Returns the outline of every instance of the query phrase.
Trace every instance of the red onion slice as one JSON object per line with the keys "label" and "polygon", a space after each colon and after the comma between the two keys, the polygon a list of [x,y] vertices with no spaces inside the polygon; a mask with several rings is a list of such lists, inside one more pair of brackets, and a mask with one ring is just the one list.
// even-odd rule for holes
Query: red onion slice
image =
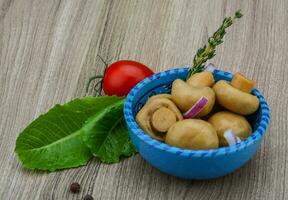
{"label": "red onion slice", "polygon": [[206,96],[202,96],[188,111],[183,114],[183,116],[185,119],[189,119],[193,118],[198,115],[208,102],[208,98]]}
{"label": "red onion slice", "polygon": [[233,131],[230,129],[224,132],[224,137],[229,145],[230,146],[241,142],[241,139],[235,135]]}

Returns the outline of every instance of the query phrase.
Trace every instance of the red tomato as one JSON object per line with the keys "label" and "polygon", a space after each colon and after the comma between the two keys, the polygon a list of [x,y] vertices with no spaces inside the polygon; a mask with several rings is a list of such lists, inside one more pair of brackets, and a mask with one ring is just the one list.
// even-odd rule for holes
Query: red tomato
{"label": "red tomato", "polygon": [[107,69],[104,75],[103,82],[103,89],[105,93],[106,94],[110,96],[113,95],[122,96],[126,96],[135,85],[142,80],[147,77],[153,74],[153,71],[143,64],[140,63],[135,61],[127,60],[121,60],[111,64]]}

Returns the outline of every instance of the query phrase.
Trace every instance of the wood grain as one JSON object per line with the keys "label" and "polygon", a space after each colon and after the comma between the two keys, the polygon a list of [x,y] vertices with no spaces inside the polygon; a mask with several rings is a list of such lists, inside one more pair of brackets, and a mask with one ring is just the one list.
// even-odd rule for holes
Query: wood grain
{"label": "wood grain", "polygon": [[[287,163],[288,149],[287,126],[288,72],[288,0],[234,1],[221,0],[217,1],[167,0],[79,0],[0,0],[0,152],[0,199],[45,199],[81,199],[86,194],[91,194],[97,199],[189,199],[206,200],[210,199],[269,200],[288,199],[288,168]],[[270,104],[272,113],[272,122],[261,148],[253,159],[246,165],[234,173],[219,179],[208,181],[186,181],[166,175],[153,168],[138,155],[115,165],[105,165],[93,160],[85,167],[51,173],[34,172],[23,169],[14,152],[15,141],[19,133],[27,124],[56,103],[62,103],[75,97],[94,94],[92,88],[86,95],[85,86],[90,76],[103,71],[104,66],[96,55],[100,55],[109,62],[121,59],[133,59],[145,63],[156,71],[182,66],[191,63],[196,50],[206,42],[208,36],[214,32],[225,16],[230,15],[237,9],[241,9],[245,16],[230,28],[223,44],[217,50],[217,55],[212,61],[219,68],[235,72],[240,71],[255,80]],[[69,184],[75,181],[80,182],[82,186],[81,193],[73,196],[68,190]]]}

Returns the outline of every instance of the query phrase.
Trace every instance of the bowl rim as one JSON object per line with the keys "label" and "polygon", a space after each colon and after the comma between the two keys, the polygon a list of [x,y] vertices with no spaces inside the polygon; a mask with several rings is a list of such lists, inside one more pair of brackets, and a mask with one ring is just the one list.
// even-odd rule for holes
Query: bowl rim
{"label": "bowl rim", "polygon": [[[146,78],[137,84],[129,93],[126,98],[124,106],[124,114],[125,120],[127,125],[130,130],[130,134],[134,134],[142,141],[150,146],[163,151],[181,156],[196,157],[210,157],[227,155],[244,149],[251,145],[255,144],[259,140],[261,140],[266,131],[270,121],[270,111],[269,106],[265,99],[259,90],[253,87],[252,93],[259,99],[260,105],[262,112],[260,116],[260,122],[258,126],[254,132],[247,138],[239,143],[231,146],[225,147],[221,147],[216,149],[202,150],[196,150],[184,149],[167,144],[159,141],[151,137],[147,134],[139,127],[134,118],[133,113],[132,103],[135,96],[143,87],[153,81],[161,78],[162,77],[179,73],[184,73],[189,71],[189,68],[175,68],[156,73]],[[224,77],[230,80],[233,78],[233,74],[229,72],[216,69],[213,73]]]}

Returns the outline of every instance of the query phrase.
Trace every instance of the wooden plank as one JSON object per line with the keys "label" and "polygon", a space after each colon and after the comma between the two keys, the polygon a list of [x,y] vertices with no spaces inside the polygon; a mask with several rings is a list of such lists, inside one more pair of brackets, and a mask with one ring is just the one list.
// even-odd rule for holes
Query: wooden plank
{"label": "wooden plank", "polygon": [[[148,0],[96,0],[79,1],[75,0],[60,1],[30,0],[21,1],[0,0],[0,153],[0,199],[80,199],[86,194],[92,194],[95,199],[243,199],[288,199],[287,151],[287,102],[288,46],[288,2],[284,0],[244,1],[230,1]],[[217,50],[217,56],[211,61],[219,68],[230,71],[239,71],[254,79],[270,104],[272,113],[272,124],[257,155],[246,165],[231,175],[211,181],[190,181],[178,179],[162,173],[152,167],[138,155],[113,165],[104,165],[94,160],[84,167],[52,173],[35,172],[24,169],[19,162],[14,152],[16,138],[21,130],[32,120],[55,104],[64,102],[78,96],[83,96],[95,93],[92,88],[86,93],[85,86],[90,76],[104,71],[104,66],[97,54],[102,56],[108,63],[120,59],[133,59],[145,63],[156,71],[182,66],[191,63],[196,50],[206,42],[208,37],[215,31],[225,16],[233,14],[240,7],[245,16],[229,29],[224,43]],[[80,195],[72,195],[68,190],[70,183],[76,181],[81,182],[82,188]]]}

